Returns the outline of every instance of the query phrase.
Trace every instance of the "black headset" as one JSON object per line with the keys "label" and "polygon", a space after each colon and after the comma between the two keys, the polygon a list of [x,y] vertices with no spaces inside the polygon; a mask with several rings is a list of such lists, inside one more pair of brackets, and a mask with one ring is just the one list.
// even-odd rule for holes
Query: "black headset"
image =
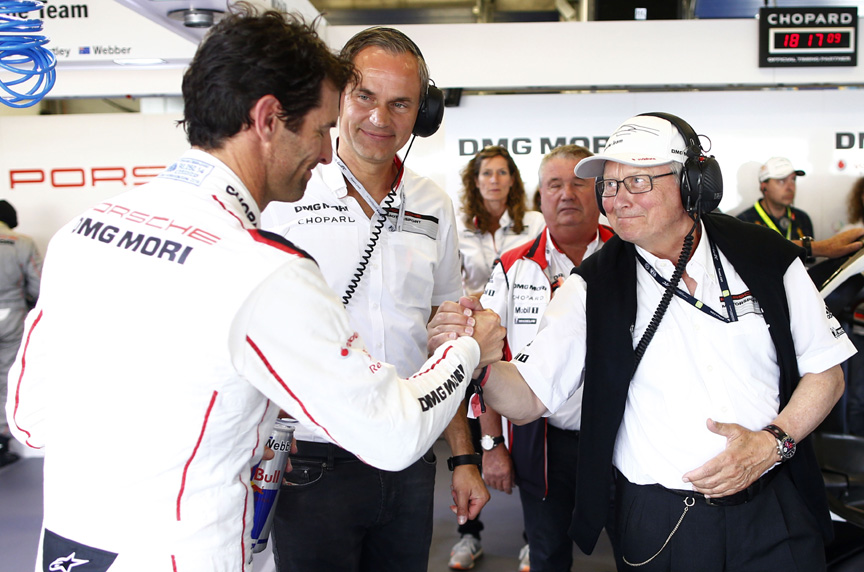
{"label": "black headset", "polygon": [[685,152],[686,158],[683,169],[680,187],[682,203],[686,211],[691,214],[697,211],[701,213],[710,212],[717,208],[722,198],[723,192],[722,174],[719,164],[713,156],[705,156],[698,135],[686,121],[672,114],[660,112],[643,113],[639,116],[652,116],[667,120],[675,126],[685,141]]}
{"label": "black headset", "polygon": [[[444,109],[444,95],[442,91],[435,86],[434,82],[430,79],[429,83],[426,87],[426,92],[422,98],[416,119],[412,131],[413,134],[419,137],[428,137],[437,132],[443,119]],[[414,50],[414,55],[425,64],[425,59],[416,43],[401,31],[393,29],[404,37]]]}
{"label": "black headset", "polygon": [[[666,120],[675,126],[685,141],[685,154],[686,158],[681,176],[680,189],[682,204],[685,210],[690,214],[710,212],[717,208],[722,198],[723,191],[722,174],[719,164],[713,156],[706,156],[703,152],[698,136],[690,125],[682,119],[672,114],[661,112],[642,113],[638,116],[653,116]],[[602,205],[602,191],[597,190],[596,195],[601,214],[607,215]]]}
{"label": "black headset", "polygon": [[444,95],[442,91],[433,84],[430,79],[425,96],[421,102],[412,132],[415,135],[421,137],[428,137],[437,132],[443,119],[444,109]]}

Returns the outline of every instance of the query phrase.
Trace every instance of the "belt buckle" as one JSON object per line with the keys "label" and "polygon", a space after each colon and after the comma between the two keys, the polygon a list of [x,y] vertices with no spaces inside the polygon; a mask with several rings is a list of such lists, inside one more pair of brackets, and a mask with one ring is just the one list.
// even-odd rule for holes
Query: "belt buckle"
{"label": "belt buckle", "polygon": [[716,499],[712,497],[707,497],[703,496],[703,498],[706,504],[710,506],[723,506],[723,503],[718,501],[720,497]]}

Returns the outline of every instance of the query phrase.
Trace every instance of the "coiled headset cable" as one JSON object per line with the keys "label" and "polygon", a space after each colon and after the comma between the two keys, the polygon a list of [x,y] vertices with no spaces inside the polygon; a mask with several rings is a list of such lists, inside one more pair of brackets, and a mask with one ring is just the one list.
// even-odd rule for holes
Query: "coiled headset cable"
{"label": "coiled headset cable", "polygon": [[403,159],[400,164],[395,177],[390,186],[390,190],[382,204],[382,211],[378,213],[378,217],[374,225],[368,242],[364,248],[360,261],[350,281],[342,298],[343,305],[347,307],[348,304],[359,285],[372,256],[379,239],[390,208],[395,200],[397,195],[396,191],[397,185],[404,171],[404,164],[410,151],[416,136],[412,135],[408,148]]}
{"label": "coiled headset cable", "polygon": [[0,74],[13,79],[6,79],[0,75],[0,87],[5,94],[0,93],[0,101],[9,107],[18,108],[30,107],[41,101],[53,87],[56,79],[56,59],[53,53],[43,46],[50,41],[44,35],[34,35],[42,30],[42,19],[20,19],[18,15],[43,8],[42,2],[27,0],[0,0]]}
{"label": "coiled headset cable", "polygon": [[684,239],[681,252],[670,280],[652,317],[635,350],[635,361],[632,378],[647,348],[654,336],[662,319],[666,312],[691,255],[694,239],[694,234],[699,224],[700,214],[698,207],[693,218],[694,224]]}

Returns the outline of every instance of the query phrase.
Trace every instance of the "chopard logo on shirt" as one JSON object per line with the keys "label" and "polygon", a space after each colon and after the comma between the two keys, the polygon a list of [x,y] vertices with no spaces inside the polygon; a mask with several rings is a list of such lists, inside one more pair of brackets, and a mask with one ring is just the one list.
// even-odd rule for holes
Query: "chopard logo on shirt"
{"label": "chopard logo on shirt", "polygon": [[237,200],[244,212],[247,218],[251,223],[255,224],[257,220],[256,209],[249,205],[246,201],[243,195],[240,194],[235,188],[230,185],[227,185],[225,190],[228,195],[233,197]]}

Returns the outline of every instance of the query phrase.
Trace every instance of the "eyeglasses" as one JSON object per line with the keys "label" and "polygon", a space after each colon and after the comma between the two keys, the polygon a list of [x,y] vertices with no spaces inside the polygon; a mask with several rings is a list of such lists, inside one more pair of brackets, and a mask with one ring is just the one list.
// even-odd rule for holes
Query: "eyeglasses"
{"label": "eyeglasses", "polygon": [[611,198],[617,196],[620,189],[620,183],[624,184],[630,194],[640,194],[649,192],[653,189],[654,183],[654,179],[675,174],[671,172],[659,175],[653,175],[642,174],[625,177],[623,180],[607,179],[598,179],[595,184],[595,188],[602,198]]}

